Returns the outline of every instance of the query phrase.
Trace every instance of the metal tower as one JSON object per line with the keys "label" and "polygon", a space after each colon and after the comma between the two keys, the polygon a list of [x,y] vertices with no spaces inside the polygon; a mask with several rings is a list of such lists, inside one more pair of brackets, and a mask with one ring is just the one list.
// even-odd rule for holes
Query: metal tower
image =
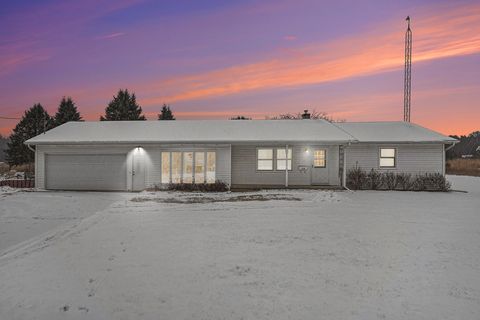
{"label": "metal tower", "polygon": [[412,47],[412,33],[410,27],[410,18],[408,15],[406,19],[408,26],[405,35],[405,59],[404,82],[404,122],[410,122],[410,112],[411,90],[411,69]]}

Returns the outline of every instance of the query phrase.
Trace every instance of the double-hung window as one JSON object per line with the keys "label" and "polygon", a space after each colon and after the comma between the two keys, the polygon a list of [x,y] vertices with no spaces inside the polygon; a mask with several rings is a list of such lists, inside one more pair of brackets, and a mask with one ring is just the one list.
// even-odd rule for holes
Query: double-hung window
{"label": "double-hung window", "polygon": [[380,148],[380,153],[379,164],[381,168],[394,168],[396,165],[396,149],[394,148]]}
{"label": "double-hung window", "polygon": [[257,170],[262,171],[272,171],[273,169],[273,149],[271,148],[258,148],[257,151]]}
{"label": "double-hung window", "polygon": [[292,170],[292,150],[290,147],[287,152],[286,148],[279,148],[277,149],[276,150],[276,169],[279,170],[285,170],[286,168],[287,162],[288,164],[288,170]]}

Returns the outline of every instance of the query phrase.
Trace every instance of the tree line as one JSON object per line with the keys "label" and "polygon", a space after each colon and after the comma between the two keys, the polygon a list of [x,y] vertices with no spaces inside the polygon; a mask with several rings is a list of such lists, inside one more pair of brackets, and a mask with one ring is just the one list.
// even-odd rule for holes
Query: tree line
{"label": "tree line", "polygon": [[468,135],[463,135],[459,136],[455,135],[451,135],[449,136],[456,139],[460,141],[457,143],[450,149],[445,153],[448,159],[460,158],[463,156],[471,156],[476,158],[480,157],[480,151],[476,151],[480,146],[480,131],[475,131]]}
{"label": "tree line", "polygon": [[[70,121],[83,121],[75,103],[71,97],[63,97],[55,114],[56,115],[50,116],[43,106],[39,103],[34,104],[31,108],[25,111],[22,117],[13,130],[8,140],[0,135],[0,147],[5,148],[5,160],[11,165],[17,165],[26,163],[30,163],[34,161],[34,153],[23,143],[33,137]],[[121,88],[109,103],[105,109],[105,114],[100,117],[100,121],[124,121],[147,120],[141,108],[137,102],[135,94]],[[158,120],[176,120],[169,105],[164,104],[158,116]],[[6,143],[6,148],[2,145]]]}

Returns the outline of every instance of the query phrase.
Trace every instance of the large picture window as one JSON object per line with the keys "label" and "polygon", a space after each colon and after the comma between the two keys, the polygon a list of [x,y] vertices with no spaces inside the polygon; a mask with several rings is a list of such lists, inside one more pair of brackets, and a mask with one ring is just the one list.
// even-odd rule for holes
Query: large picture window
{"label": "large picture window", "polygon": [[380,148],[380,159],[379,161],[380,167],[387,168],[392,168],[396,166],[396,149],[394,148]]}
{"label": "large picture window", "polygon": [[195,152],[195,183],[204,183],[205,181],[205,153],[203,152]]}
{"label": "large picture window", "polygon": [[193,183],[193,152],[183,152],[183,169],[182,182],[185,183]]}
{"label": "large picture window", "polygon": [[183,152],[161,152],[161,184],[176,183],[214,183],[216,180],[216,151],[187,151]]}
{"label": "large picture window", "polygon": [[[285,148],[278,148],[280,149],[276,149],[276,169],[279,170],[285,170],[286,168],[287,162],[288,160],[288,170],[292,170],[292,149],[290,148],[288,149],[288,153],[287,153]],[[288,154],[288,159],[287,157]]]}
{"label": "large picture window", "polygon": [[172,162],[171,167],[171,182],[174,183],[181,183],[182,171],[182,153],[180,152],[172,152],[171,155]]}
{"label": "large picture window", "polygon": [[215,183],[216,179],[216,153],[214,152],[207,152],[207,163],[206,178],[206,182],[209,183]]}
{"label": "large picture window", "polygon": [[262,171],[269,171],[273,170],[273,149],[269,148],[270,149],[264,148],[261,148],[257,149],[257,170]]}
{"label": "large picture window", "polygon": [[162,152],[161,155],[162,167],[161,182],[164,183],[170,183],[170,178],[171,180],[170,173],[170,152]]}

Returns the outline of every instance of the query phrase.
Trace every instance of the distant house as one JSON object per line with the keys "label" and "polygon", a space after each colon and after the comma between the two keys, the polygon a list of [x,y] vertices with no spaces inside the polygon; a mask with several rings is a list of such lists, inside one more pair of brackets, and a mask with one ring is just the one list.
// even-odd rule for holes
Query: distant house
{"label": "distant house", "polygon": [[83,190],[121,190],[136,191],[172,183],[212,183],[219,179],[234,188],[265,187],[304,187],[317,186],[344,187],[347,170],[358,166],[366,170],[418,173],[445,173],[445,147],[457,140],[411,123],[398,122],[332,123],[322,120],[206,120],[73,122],[67,123],[26,141],[30,147],[35,146],[36,187],[48,189]]}

